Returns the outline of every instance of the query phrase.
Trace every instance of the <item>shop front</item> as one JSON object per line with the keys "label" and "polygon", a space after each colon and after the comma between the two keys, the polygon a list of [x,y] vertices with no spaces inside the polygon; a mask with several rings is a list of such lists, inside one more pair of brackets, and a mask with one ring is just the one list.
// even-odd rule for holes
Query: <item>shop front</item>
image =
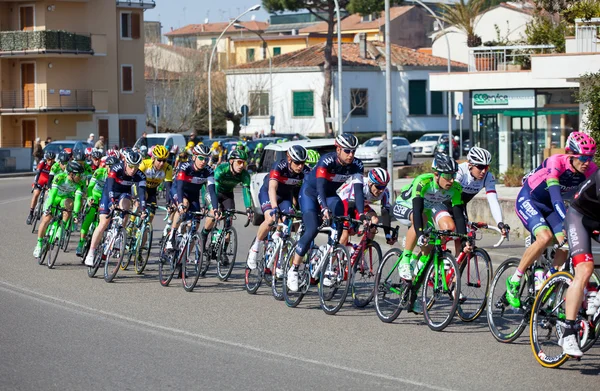
{"label": "shop front", "polygon": [[491,90],[470,92],[471,107],[473,118],[470,139],[473,140],[473,145],[488,149],[492,155],[492,171],[502,173],[512,166],[518,166],[527,172],[538,166],[544,158],[564,147],[566,139],[571,132],[579,130],[579,106],[575,99],[575,89],[524,89],[522,90]]}

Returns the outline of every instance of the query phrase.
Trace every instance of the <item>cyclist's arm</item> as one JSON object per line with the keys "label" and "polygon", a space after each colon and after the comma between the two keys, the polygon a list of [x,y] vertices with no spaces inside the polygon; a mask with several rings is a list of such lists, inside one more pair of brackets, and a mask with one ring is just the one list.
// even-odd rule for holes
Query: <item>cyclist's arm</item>
{"label": "cyclist's arm", "polygon": [[[386,188],[381,199],[381,224],[387,226],[391,226],[391,206],[389,202],[390,197],[388,189]],[[388,228],[384,228],[384,232],[386,235],[390,234],[390,230]]]}
{"label": "cyclist's arm", "polygon": [[495,178],[491,173],[487,173],[486,176],[484,185],[486,190],[486,195],[491,212],[493,217],[497,224],[503,222],[502,210],[498,200],[498,196],[496,191],[495,182]]}
{"label": "cyclist's arm", "polygon": [[96,171],[92,177],[87,188],[87,197],[88,199],[92,197],[93,195],[93,190],[97,181],[97,177],[96,173],[99,171]]}
{"label": "cyclist's arm", "polygon": [[250,190],[250,183],[251,181],[249,173],[245,170],[242,175],[242,188],[244,203],[246,208],[251,208],[252,206],[252,200]]}
{"label": "cyclist's arm", "polygon": [[268,193],[271,206],[274,210],[278,208],[277,199],[277,191],[279,183],[278,180],[270,178],[268,188]]}
{"label": "cyclist's arm", "polygon": [[76,190],[74,199],[73,214],[76,215],[80,212],[83,193],[83,184],[81,187]]}
{"label": "cyclist's arm", "polygon": [[38,164],[37,169],[37,171],[34,180],[34,184],[37,184],[40,176],[42,172],[42,169],[44,165],[44,161],[42,161]]}
{"label": "cyclist's arm", "polygon": [[424,223],[423,217],[424,207],[424,197],[420,196],[416,196],[412,199],[413,217],[413,224],[417,238],[423,235]]}
{"label": "cyclist's arm", "polygon": [[354,174],[352,178],[353,192],[354,190],[356,208],[360,216],[364,213],[364,209],[365,201],[363,190],[363,174],[361,171],[360,173]]}
{"label": "cyclist's arm", "polygon": [[138,186],[136,186],[138,189],[138,198],[142,209],[146,209],[146,198],[145,200],[146,194],[146,182],[144,179],[143,181],[138,183]]}
{"label": "cyclist's arm", "polygon": [[207,180],[207,185],[210,201],[214,212],[218,209],[218,197],[217,199],[215,180],[214,176],[210,176]]}
{"label": "cyclist's arm", "polygon": [[321,209],[327,208],[326,201],[326,194],[325,187],[328,180],[329,175],[326,167],[322,166],[318,166],[316,169],[316,181],[317,199]]}
{"label": "cyclist's arm", "polygon": [[554,209],[563,221],[566,215],[566,210],[562,196],[560,190],[560,184],[558,178],[548,178],[546,181],[548,191],[551,199],[552,205]]}
{"label": "cyclist's arm", "polygon": [[165,178],[164,182],[166,197],[166,201],[168,205],[171,201],[171,192],[170,194],[172,183],[173,185],[173,167],[169,165],[166,170]]}

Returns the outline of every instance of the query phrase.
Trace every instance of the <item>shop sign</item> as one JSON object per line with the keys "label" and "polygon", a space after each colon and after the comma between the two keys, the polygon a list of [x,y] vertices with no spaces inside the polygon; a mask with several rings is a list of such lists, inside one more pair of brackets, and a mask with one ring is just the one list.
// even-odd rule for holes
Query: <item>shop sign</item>
{"label": "shop sign", "polygon": [[512,108],[531,108],[535,107],[535,97],[534,90],[505,90],[501,91],[473,91],[472,100],[472,108],[489,109],[501,108],[505,109]]}

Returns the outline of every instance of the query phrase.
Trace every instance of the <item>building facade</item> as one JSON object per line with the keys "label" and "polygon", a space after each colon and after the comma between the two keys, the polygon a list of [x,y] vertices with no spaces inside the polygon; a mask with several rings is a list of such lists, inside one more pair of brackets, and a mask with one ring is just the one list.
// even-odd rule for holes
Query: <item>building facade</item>
{"label": "building facade", "polygon": [[89,134],[103,135],[110,145],[116,144],[123,145],[132,144],[145,128],[145,106],[143,10],[155,7],[154,2],[141,1],[44,1],[30,2],[22,1],[0,2],[0,147],[30,147],[35,138],[72,139],[86,139]]}

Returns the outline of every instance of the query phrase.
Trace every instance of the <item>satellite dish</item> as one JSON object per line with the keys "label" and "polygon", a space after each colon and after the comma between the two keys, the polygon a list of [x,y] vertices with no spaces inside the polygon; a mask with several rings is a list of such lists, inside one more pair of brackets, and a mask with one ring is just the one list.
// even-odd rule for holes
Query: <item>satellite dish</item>
{"label": "satellite dish", "polygon": [[205,17],[204,24],[208,24],[209,20],[210,19],[206,18]]}
{"label": "satellite dish", "polygon": [[254,21],[256,19],[256,15],[254,13],[251,17],[251,21]]}

